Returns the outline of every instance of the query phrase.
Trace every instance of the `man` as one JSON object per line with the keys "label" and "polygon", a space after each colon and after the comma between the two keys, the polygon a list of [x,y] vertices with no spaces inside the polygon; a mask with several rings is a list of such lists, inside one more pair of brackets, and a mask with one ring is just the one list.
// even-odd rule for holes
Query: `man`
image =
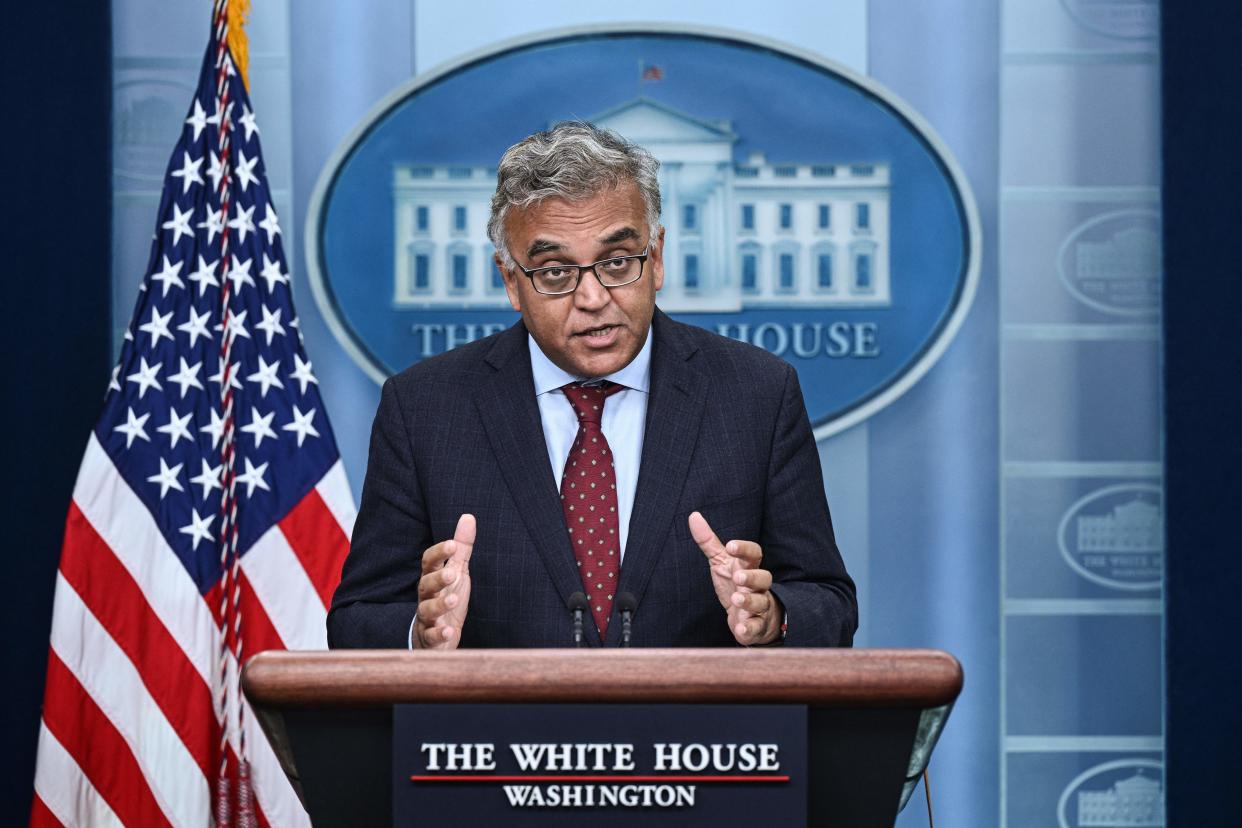
{"label": "man", "polygon": [[857,623],[855,591],[834,542],[818,456],[795,372],[790,365],[756,348],[671,320],[654,307],[664,274],[657,163],[646,151],[588,123],[566,122],[514,145],[501,159],[489,230],[511,304],[522,316],[512,328],[413,366],[385,382],[373,431],[368,470],[350,552],[327,622],[333,647],[568,646],[573,638],[572,603],[579,602],[587,646],[616,646],[621,638],[618,602],[633,596],[632,643],[636,646],[786,645],[849,646]]}

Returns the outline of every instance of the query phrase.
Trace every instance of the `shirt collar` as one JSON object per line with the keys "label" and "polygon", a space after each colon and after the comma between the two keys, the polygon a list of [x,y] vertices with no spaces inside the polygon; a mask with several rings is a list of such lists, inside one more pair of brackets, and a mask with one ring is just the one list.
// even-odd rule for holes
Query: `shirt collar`
{"label": "shirt collar", "polygon": [[[567,384],[593,378],[575,376],[556,365],[547,357],[533,337],[528,332],[528,338],[535,392],[537,396],[556,390]],[[651,357],[653,330],[649,327],[645,343],[633,360],[618,371],[601,378],[644,393],[649,393]]]}

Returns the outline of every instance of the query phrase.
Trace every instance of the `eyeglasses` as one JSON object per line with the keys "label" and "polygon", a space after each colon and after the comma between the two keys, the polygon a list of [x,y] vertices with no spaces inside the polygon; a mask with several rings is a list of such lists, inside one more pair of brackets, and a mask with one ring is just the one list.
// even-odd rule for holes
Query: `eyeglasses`
{"label": "eyeglasses", "polygon": [[530,269],[516,265],[531,281],[536,292],[545,295],[561,295],[573,293],[577,288],[585,271],[592,271],[602,286],[609,289],[632,284],[640,279],[649,253],[649,244],[641,254],[614,257],[583,265],[555,265]]}

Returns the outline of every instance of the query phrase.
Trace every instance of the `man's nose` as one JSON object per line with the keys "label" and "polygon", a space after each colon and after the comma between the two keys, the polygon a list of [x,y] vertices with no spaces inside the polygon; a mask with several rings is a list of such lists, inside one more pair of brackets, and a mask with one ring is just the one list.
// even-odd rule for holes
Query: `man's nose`
{"label": "man's nose", "polygon": [[611,300],[609,289],[603,286],[595,271],[592,269],[582,272],[580,281],[574,294],[575,306],[583,310],[597,310],[607,305]]}

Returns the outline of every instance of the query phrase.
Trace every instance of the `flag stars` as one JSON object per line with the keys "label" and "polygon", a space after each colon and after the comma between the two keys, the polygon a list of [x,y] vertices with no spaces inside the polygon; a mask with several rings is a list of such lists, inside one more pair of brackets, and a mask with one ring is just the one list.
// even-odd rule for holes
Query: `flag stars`
{"label": "flag stars", "polygon": [[259,370],[247,376],[247,381],[260,384],[260,397],[264,399],[271,386],[283,389],[284,385],[276,375],[276,373],[280,366],[280,360],[277,359],[269,365],[260,354],[258,358]]}
{"label": "flag stars", "polygon": [[171,230],[174,235],[172,245],[177,245],[183,235],[193,238],[194,233],[190,226],[190,220],[193,215],[193,205],[183,213],[175,202],[172,206],[174,213],[173,218],[160,224],[162,229]]}
{"label": "flag stars", "polygon": [[249,259],[242,261],[235,254],[232,258],[232,265],[226,277],[233,283],[232,289],[235,294],[239,293],[244,285],[255,286],[255,282],[250,272],[253,260]]}
{"label": "flag stars", "polygon": [[182,470],[184,464],[178,464],[172,467],[168,466],[161,456],[159,460],[160,469],[158,473],[147,478],[148,482],[154,483],[160,486],[160,500],[162,501],[170,488],[184,493],[184,489],[177,478]]}
{"label": "flag stars", "polygon": [[[248,185],[259,182],[258,176],[253,172],[260,159],[257,155],[248,160],[242,148],[238,147],[238,164],[234,171],[237,182],[245,193],[248,189]],[[249,228],[253,231],[254,227],[252,222]],[[254,208],[250,210],[251,214]]]}
{"label": "flag stars", "polygon": [[244,326],[248,310],[244,310],[236,313],[231,312],[227,314],[225,323],[216,325],[216,330],[224,330],[226,338],[242,338],[251,339],[248,329]]}
{"label": "flag stars", "polygon": [[192,507],[191,524],[180,528],[178,532],[191,536],[192,550],[196,551],[200,541],[205,540],[211,541],[211,533],[210,528],[215,516],[211,514],[200,516],[196,509]]}
{"label": "flag stars", "polygon": [[238,231],[239,241],[244,244],[247,234],[256,232],[255,225],[253,219],[254,205],[246,209],[242,209],[240,203],[236,208],[234,218],[228,221],[228,226]]}
{"label": "flag stars", "polygon": [[162,386],[158,380],[158,374],[162,367],[162,362],[152,366],[148,364],[144,356],[140,360],[140,367],[138,371],[127,376],[127,381],[137,383],[139,400],[143,398],[147,390],[152,387],[162,391]]}
{"label": "flag stars", "polygon": [[183,400],[189,388],[193,387],[204,391],[204,387],[197,377],[203,363],[199,362],[191,366],[184,357],[181,357],[179,371],[169,376],[169,381],[178,384],[180,388],[180,396]]}
{"label": "flag stars", "polygon": [[118,381],[121,368],[119,363],[113,367],[108,387],[108,391],[120,391],[120,385]]}
{"label": "flag stars", "polygon": [[259,133],[254,114],[252,110],[247,106],[243,104],[243,114],[239,117],[238,121],[245,131],[245,139],[247,142],[251,140],[252,134]]}
{"label": "flag stars", "polygon": [[[240,390],[243,387],[238,379],[240,368],[239,362],[234,362],[227,370],[227,379],[229,387]],[[216,373],[207,379],[220,385],[221,394],[224,394],[225,372],[223,364],[221,364]]]}
{"label": "flag stars", "polygon": [[267,289],[269,293],[274,292],[276,284],[288,284],[289,280],[288,275],[283,272],[279,259],[272,260],[264,252],[263,257],[264,263],[260,275],[267,283]]}
{"label": "flag stars", "polygon": [[312,364],[309,360],[303,360],[300,355],[294,353],[295,369],[290,376],[299,383],[301,394],[305,394],[308,383],[318,384],[317,380],[311,372]]}
{"label": "flag stars", "polygon": [[316,412],[316,408],[311,408],[307,413],[303,414],[298,406],[293,405],[293,421],[282,426],[282,430],[295,432],[297,436],[297,446],[301,447],[306,436],[320,437],[319,433],[314,427],[312,421]]}
{"label": "flag stars", "polygon": [[[207,262],[202,255],[198,255],[198,268],[187,276],[189,280],[197,285],[199,297],[203,296],[208,287],[219,287],[219,282],[215,274],[219,261]],[[214,215],[210,210],[208,216]],[[201,228],[204,223],[200,223]]]}
{"label": "flag stars", "polygon": [[255,329],[264,332],[266,336],[266,343],[269,347],[274,336],[279,335],[283,336],[286,332],[284,327],[280,322],[280,318],[283,312],[283,308],[279,307],[273,312],[266,305],[262,305],[261,310],[263,320],[255,325]]}
{"label": "flag stars", "polygon": [[149,442],[150,439],[144,428],[146,422],[150,416],[149,412],[138,417],[133,408],[129,407],[127,413],[127,422],[115,427],[113,431],[123,433],[126,437],[126,449],[130,448],[136,437]]}
{"label": "flag stars", "polygon": [[188,428],[188,424],[193,415],[192,411],[182,417],[178,416],[174,408],[170,407],[168,423],[157,428],[157,431],[168,435],[170,440],[170,450],[176,446],[179,440],[183,438],[188,442],[193,443],[193,438]]}
{"label": "flag stars", "polygon": [[277,215],[272,204],[270,202],[266,205],[264,218],[259,225],[267,234],[269,246],[273,242],[276,236],[280,235],[281,231],[278,221]]}
{"label": "flag stars", "polygon": [[278,438],[270,426],[275,415],[275,410],[265,415],[260,415],[256,407],[252,407],[252,419],[249,425],[243,426],[241,430],[251,434],[254,439],[254,444],[257,449],[264,438],[269,437],[273,439]]}
{"label": "flag stars", "polygon": [[[202,470],[199,475],[189,479],[191,483],[202,487],[202,499],[206,500],[213,489],[222,489],[220,481],[223,465],[211,466],[205,459],[201,459]],[[206,427],[200,430],[207,430]]]}
{"label": "flag stars", "polygon": [[169,329],[169,323],[173,314],[172,310],[161,316],[157,308],[152,307],[150,320],[143,324],[139,325],[139,330],[148,334],[151,339],[150,347],[155,348],[163,337],[173,340],[174,338]]}
{"label": "flag stars", "polygon": [[236,482],[247,485],[246,497],[251,497],[256,487],[266,491],[271,490],[264,478],[269,464],[265,462],[256,467],[251,464],[250,458],[244,458],[245,472],[237,476]]}
{"label": "flag stars", "polygon": [[[205,212],[205,216],[204,221],[198,223],[196,226],[207,231],[207,241],[210,245],[214,240],[215,235],[223,233],[225,222],[223,207],[219,210],[213,210],[208,207]],[[213,170],[208,172],[214,179],[216,170]]]}
{"label": "flag stars", "polygon": [[[199,336],[210,339],[210,334],[207,328],[207,323],[211,317],[211,312],[205,312],[200,316],[193,307],[189,307],[187,321],[177,326],[177,330],[186,332],[190,339],[190,347],[193,348]],[[184,388],[182,394],[184,397]]]}
{"label": "flag stars", "polygon": [[199,139],[203,130],[208,123],[213,123],[218,124],[218,119],[209,119],[199,100],[195,97],[192,115],[185,120],[186,124],[193,127],[194,133],[193,140],[197,142]]}
{"label": "flag stars", "polygon": [[170,288],[174,286],[184,289],[185,285],[180,276],[183,262],[172,263],[167,255],[163,257],[163,265],[161,270],[151,276],[151,281],[161,283],[162,290],[161,297],[166,297]]}
{"label": "flag stars", "polygon": [[[209,425],[200,427],[200,432],[207,432],[212,438],[212,443],[213,449],[217,448],[222,438],[224,427],[224,418],[213,408],[210,412],[211,421]],[[197,478],[192,481],[199,483]]]}
{"label": "flag stars", "polygon": [[196,160],[192,159],[189,152],[183,152],[183,163],[180,169],[172,171],[169,175],[182,179],[183,195],[187,192],[192,184],[204,184],[200,169],[204,159],[200,157]]}
{"label": "flag stars", "polygon": [[224,170],[221,158],[216,153],[208,151],[209,168],[207,175],[212,181],[212,186],[213,190],[219,190],[220,182],[224,175]]}

